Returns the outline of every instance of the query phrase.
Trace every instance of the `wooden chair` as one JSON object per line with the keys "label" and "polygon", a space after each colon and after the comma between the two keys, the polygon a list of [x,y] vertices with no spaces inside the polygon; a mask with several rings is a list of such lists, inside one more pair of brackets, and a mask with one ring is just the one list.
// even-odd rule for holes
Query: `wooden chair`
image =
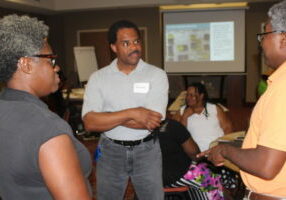
{"label": "wooden chair", "polygon": [[164,188],[165,198],[163,199],[168,200],[188,200],[191,199],[187,197],[186,192],[189,193],[189,187],[187,186],[181,186],[183,187],[168,188]]}

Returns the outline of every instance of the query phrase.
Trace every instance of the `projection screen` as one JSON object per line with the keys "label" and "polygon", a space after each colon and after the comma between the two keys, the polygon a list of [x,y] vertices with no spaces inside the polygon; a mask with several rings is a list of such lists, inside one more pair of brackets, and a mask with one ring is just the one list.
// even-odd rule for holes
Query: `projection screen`
{"label": "projection screen", "polygon": [[232,10],[228,10],[192,11],[166,11],[162,12],[163,18],[163,33],[164,41],[163,45],[164,55],[164,68],[167,73],[205,73],[230,73],[245,72],[245,13],[244,9]]}

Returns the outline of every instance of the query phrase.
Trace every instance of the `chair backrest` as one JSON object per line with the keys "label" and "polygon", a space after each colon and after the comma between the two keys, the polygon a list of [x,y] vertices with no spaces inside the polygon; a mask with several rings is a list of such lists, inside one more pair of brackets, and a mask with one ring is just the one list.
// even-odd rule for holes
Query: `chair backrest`
{"label": "chair backrest", "polygon": [[171,192],[184,192],[189,190],[189,187],[187,186],[184,186],[180,187],[168,188],[164,188],[164,192],[166,193]]}
{"label": "chair backrest", "polygon": [[189,192],[189,187],[187,186],[181,186],[183,187],[168,188],[164,188],[165,197],[163,198],[166,200],[176,200],[174,199],[179,200],[177,199],[183,200],[187,200],[191,198],[186,197],[185,192],[188,192],[188,196],[190,195]]}

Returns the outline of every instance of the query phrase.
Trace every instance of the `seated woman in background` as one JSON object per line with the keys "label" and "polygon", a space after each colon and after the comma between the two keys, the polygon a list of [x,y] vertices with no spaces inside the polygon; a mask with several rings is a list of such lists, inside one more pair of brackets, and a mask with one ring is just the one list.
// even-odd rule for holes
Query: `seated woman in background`
{"label": "seated woman in background", "polygon": [[[224,135],[232,132],[232,125],[226,114],[221,107],[215,104],[209,102],[207,90],[203,84],[198,82],[194,82],[189,85],[187,89],[186,100],[186,105],[181,111],[181,115],[180,122],[187,128],[195,142],[198,144],[200,151],[204,151],[209,149],[210,143],[220,137]],[[238,182],[236,173],[224,167],[220,167],[218,168],[214,168],[213,171],[221,175],[221,181],[224,187],[228,189],[232,189],[237,187]]]}
{"label": "seated woman in background", "polygon": [[197,164],[194,162],[197,153],[199,153],[199,149],[197,145],[193,140],[188,131],[182,124],[174,120],[168,119],[163,122],[158,134],[159,139],[162,153],[163,167],[163,179],[164,187],[174,187],[189,186],[190,190],[191,199],[202,200],[219,200],[223,199],[222,187],[220,183],[219,176],[216,175],[209,170],[206,163],[201,163]]}
{"label": "seated woman in background", "polygon": [[208,95],[205,86],[198,82],[196,82],[189,85],[187,89],[186,100],[186,107],[182,110],[180,122],[188,129],[196,143],[199,145],[200,151],[204,151],[208,149],[211,142],[224,135],[232,132],[232,126],[230,121],[227,117],[225,113],[220,106],[213,104],[208,102]]}

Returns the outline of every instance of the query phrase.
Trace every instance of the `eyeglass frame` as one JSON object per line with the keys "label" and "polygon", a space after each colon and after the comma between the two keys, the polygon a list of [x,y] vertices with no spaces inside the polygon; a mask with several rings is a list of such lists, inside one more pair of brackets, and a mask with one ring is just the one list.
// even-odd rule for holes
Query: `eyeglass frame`
{"label": "eyeglass frame", "polygon": [[43,58],[47,58],[51,60],[52,67],[55,68],[56,66],[56,61],[57,55],[55,54],[37,54],[33,55],[25,56],[26,57],[32,57]]}
{"label": "eyeglass frame", "polygon": [[264,36],[268,34],[275,33],[280,33],[278,34],[282,33],[286,33],[286,31],[275,30],[273,31],[265,32],[256,34],[258,42],[261,43],[263,39]]}

